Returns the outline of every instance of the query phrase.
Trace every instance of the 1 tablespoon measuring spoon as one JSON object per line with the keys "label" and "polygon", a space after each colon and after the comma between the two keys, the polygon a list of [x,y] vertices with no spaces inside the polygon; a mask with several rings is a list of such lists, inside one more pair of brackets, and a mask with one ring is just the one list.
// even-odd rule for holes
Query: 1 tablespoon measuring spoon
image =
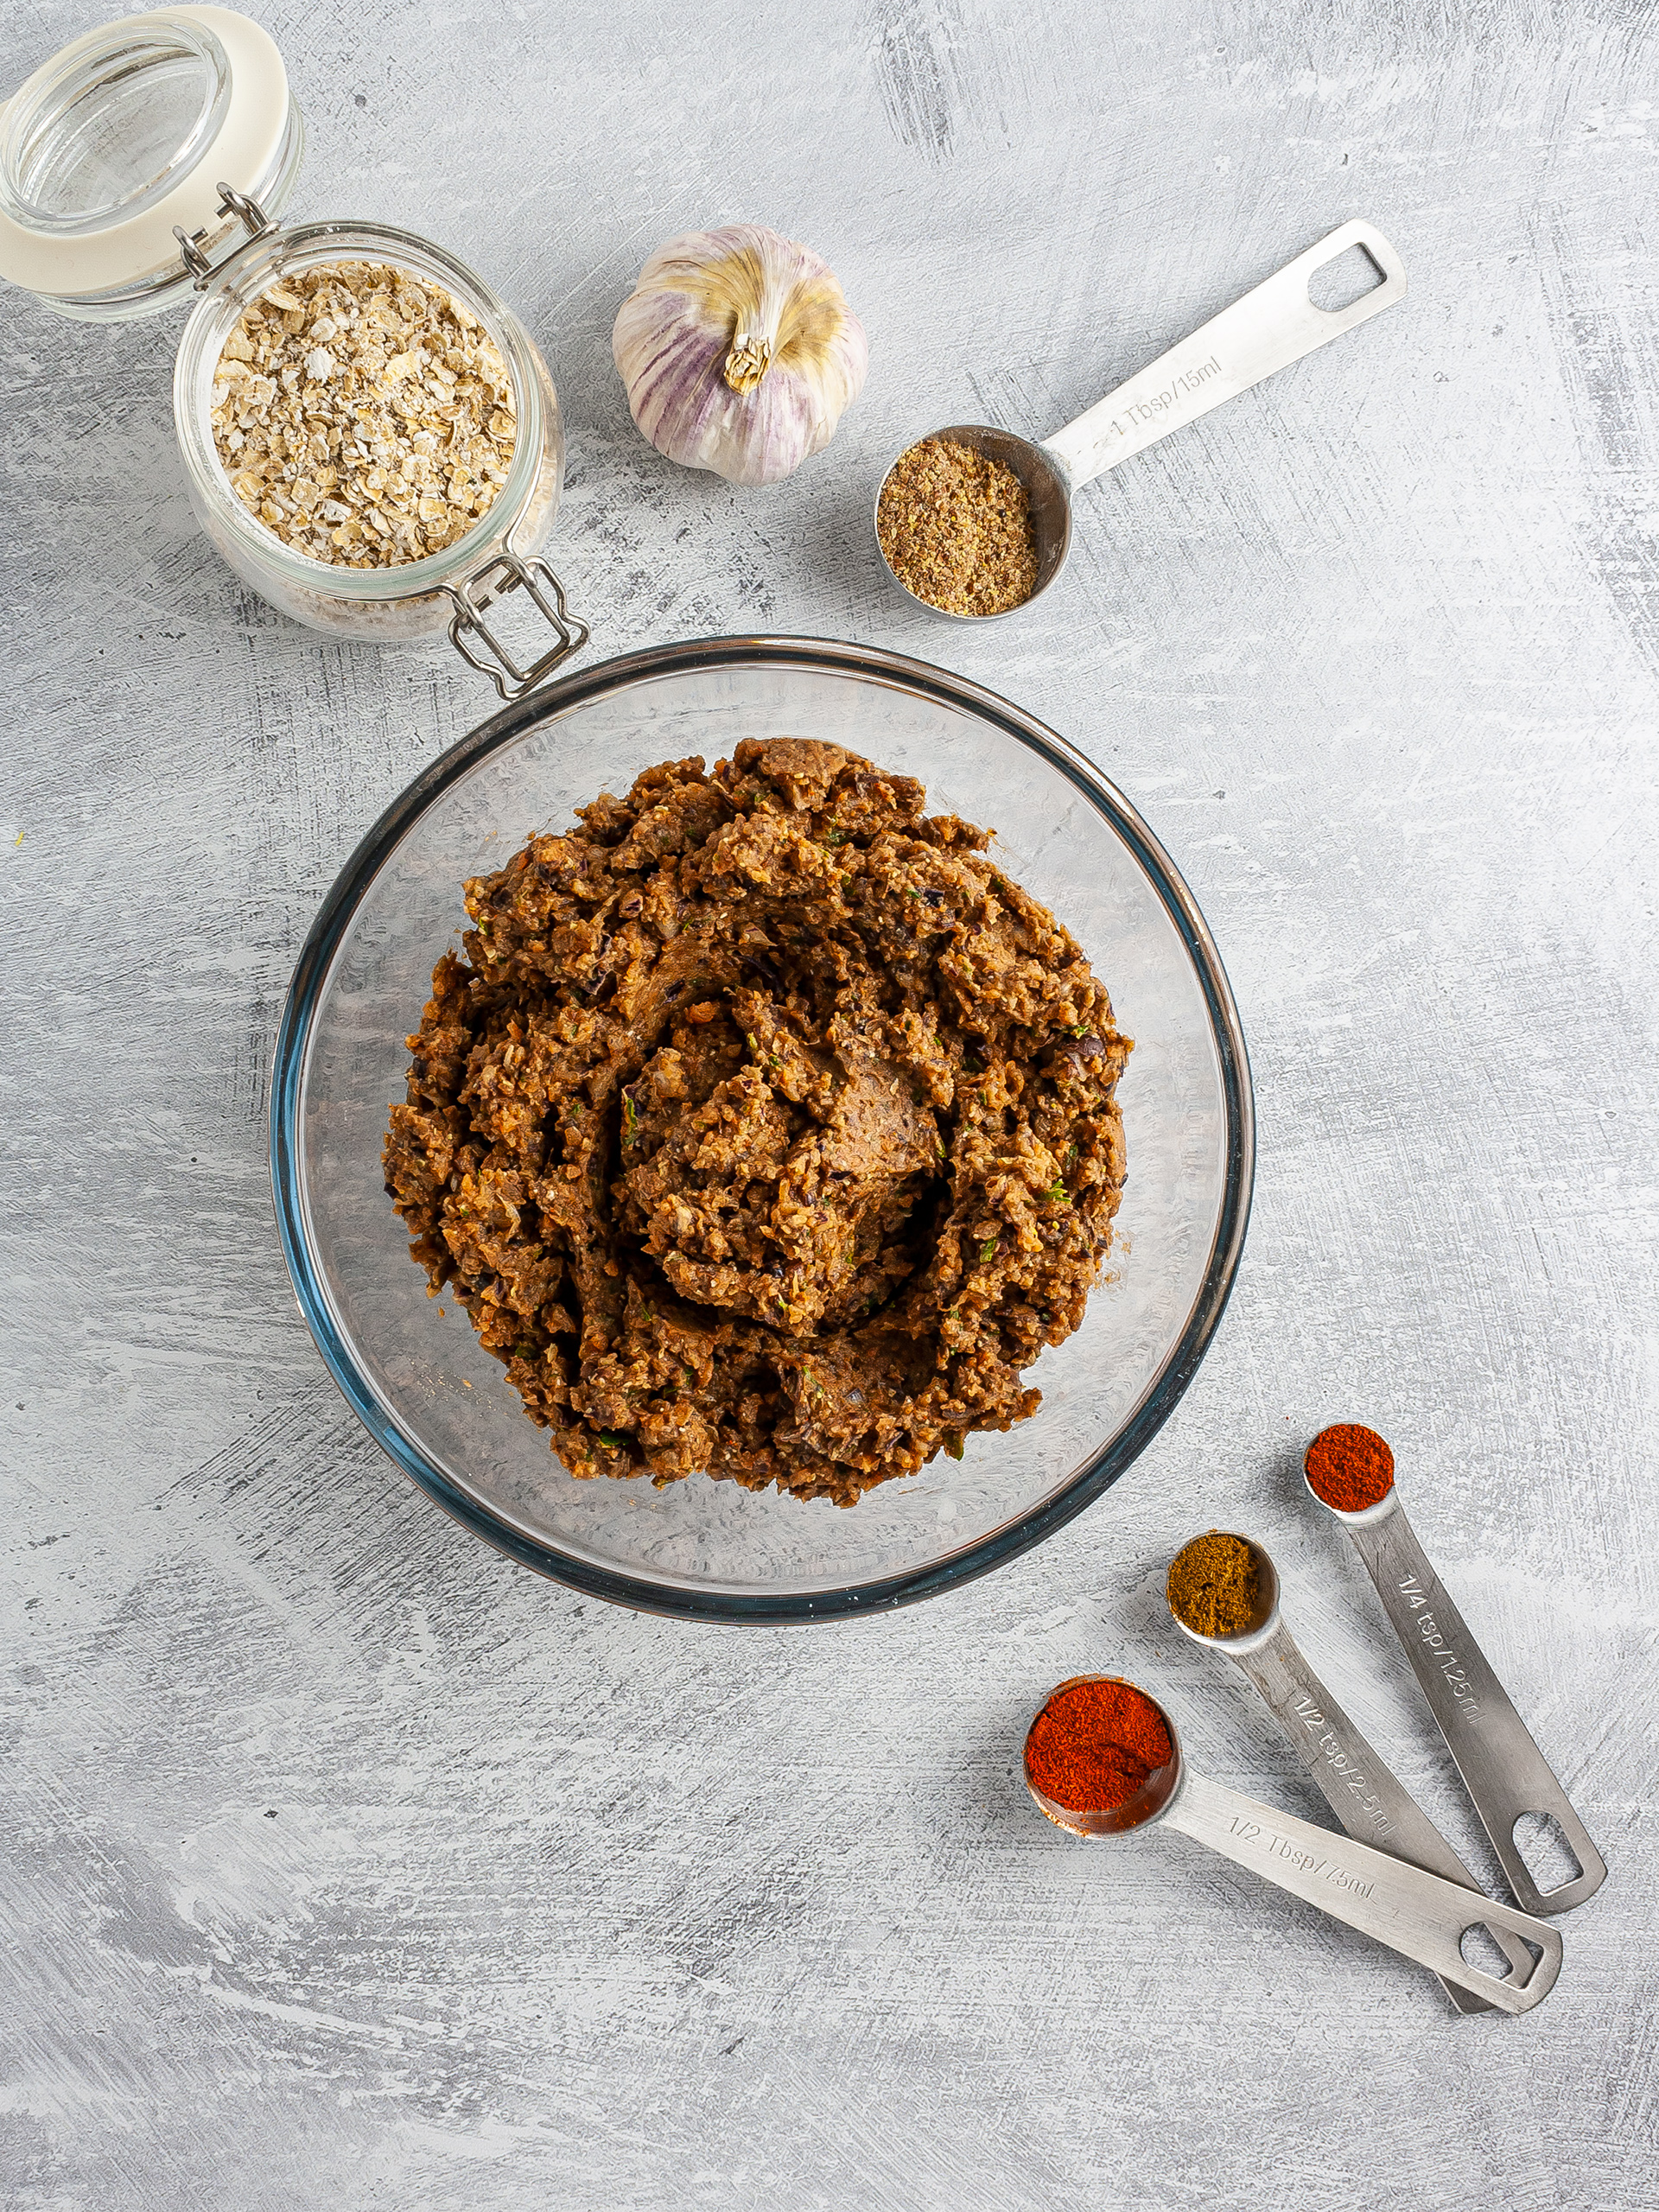
{"label": "1 tablespoon measuring spoon", "polygon": [[[954,425],[926,435],[969,446],[1010,467],[1027,492],[1037,553],[1036,582],[1023,607],[1030,606],[1058,575],[1070,550],[1073,495],[1107,470],[1400,301],[1408,289],[1403,262],[1382,234],[1363,220],[1344,223],[1041,444],[989,425]],[[1377,269],[1382,281],[1347,306],[1331,311],[1316,307],[1309,296],[1309,280],[1319,269],[1354,246],[1359,246]],[[918,604],[952,619],[984,622],[999,615],[957,615],[909,592],[883,554],[893,582]]]}
{"label": "1 tablespoon measuring spoon", "polygon": [[[1345,1528],[1379,1594],[1518,1903],[1531,1913],[1557,1914],[1586,1901],[1606,1878],[1606,1866],[1556,1778],[1421,1549],[1392,1484],[1392,1455],[1382,1439],[1376,1438],[1387,1457],[1391,1485],[1378,1501],[1357,1511],[1343,1511],[1321,1497],[1303,1467],[1308,1494]],[[1579,1875],[1552,1891],[1541,1891],[1514,1842],[1515,1827],[1529,1813],[1553,1817],[1579,1865]]]}
{"label": "1 tablespoon measuring spoon", "polygon": [[[1073,1834],[1093,1839],[1124,1834],[1160,1823],[1171,1827],[1484,1999],[1494,2008],[1514,2015],[1530,2010],[1546,1998],[1559,1975],[1563,1951],[1559,1930],[1506,1904],[1489,1900],[1357,1841],[1267,1807],[1193,1772],[1184,1761],[1177,1732],[1163,1707],[1149,1698],[1168,1730],[1173,1756],[1126,1802],[1109,1811],[1078,1812],[1044,1796],[1027,1773],[1029,1793],[1045,1816]],[[1516,1974],[1500,1980],[1466,1963],[1459,1947],[1465,1933],[1478,1923],[1523,1937],[1541,1953],[1524,1980]],[[1059,1684],[1048,1700],[1084,1683],[1124,1681],[1122,1677],[1079,1676]]]}
{"label": "1 tablespoon measuring spoon", "polygon": [[[1263,1548],[1247,1537],[1236,1536],[1251,1552],[1256,1573],[1257,1603],[1250,1626],[1230,1636],[1211,1636],[1192,1627],[1172,1605],[1171,1617],[1179,1629],[1198,1645],[1232,1660],[1278,1719],[1299,1760],[1350,1836],[1480,1895],[1478,1885],[1459,1858],[1318,1678],[1281,1620],[1277,1570]],[[1491,1930],[1517,1976],[1527,1979],[1532,1957],[1517,1937],[1496,1926]],[[1491,2010],[1487,2000],[1448,1980],[1443,1986],[1460,2012]]]}

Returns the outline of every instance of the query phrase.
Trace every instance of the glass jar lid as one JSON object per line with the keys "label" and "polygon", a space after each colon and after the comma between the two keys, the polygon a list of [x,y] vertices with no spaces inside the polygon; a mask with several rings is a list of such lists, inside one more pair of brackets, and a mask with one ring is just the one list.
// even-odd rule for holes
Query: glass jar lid
{"label": "glass jar lid", "polygon": [[181,4],[125,17],[84,35],[46,62],[0,109],[0,276],[32,292],[49,308],[79,320],[118,321],[164,310],[188,293],[195,267],[181,248],[194,246],[199,258],[231,233],[237,218],[221,201],[224,185],[275,214],[289,199],[302,151],[302,130],[278,49],[261,26],[226,8]]}

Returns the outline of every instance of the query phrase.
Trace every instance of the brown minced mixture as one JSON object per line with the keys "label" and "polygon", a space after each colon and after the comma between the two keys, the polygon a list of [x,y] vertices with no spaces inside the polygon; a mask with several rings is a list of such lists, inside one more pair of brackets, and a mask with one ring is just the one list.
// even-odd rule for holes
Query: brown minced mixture
{"label": "brown minced mixture", "polygon": [[922,786],[826,743],[746,742],[709,774],[697,758],[646,770],[624,800],[601,794],[569,834],[537,836],[498,873],[467,882],[465,958],[442,958],[385,1149],[387,1184],[432,1287],[454,1295],[573,1476],[713,1477],[847,1504],[982,1430],[1005,1430],[1039,1404],[1021,1370],[1077,1329],[1110,1237],[1126,1171],[1116,1084],[1131,1046],[1116,1033],[1108,995],[1065,929],[984,856],[988,834],[951,817],[924,817]]}

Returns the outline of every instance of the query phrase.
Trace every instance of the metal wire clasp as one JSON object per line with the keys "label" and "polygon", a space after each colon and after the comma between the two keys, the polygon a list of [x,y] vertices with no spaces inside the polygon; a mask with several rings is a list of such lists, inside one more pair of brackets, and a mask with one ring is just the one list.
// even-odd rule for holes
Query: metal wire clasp
{"label": "metal wire clasp", "polygon": [[[449,640],[470,666],[491,680],[501,698],[508,702],[523,696],[588,641],[589,626],[568,611],[563,585],[539,556],[526,562],[507,550],[467,578],[463,586],[443,585],[442,588],[456,609],[448,626]],[[556,635],[556,643],[527,668],[522,667],[484,620],[484,611],[493,602],[521,588],[527,591],[533,604]],[[481,658],[473,645],[479,640],[489,658]]]}
{"label": "metal wire clasp", "polygon": [[[217,186],[219,197],[216,217],[235,216],[248,232],[248,244],[276,227],[257,203],[221,181]],[[215,272],[215,265],[209,262],[200,243],[207,234],[208,225],[188,237],[181,225],[172,226],[187,270],[192,275],[196,290],[204,291]]]}

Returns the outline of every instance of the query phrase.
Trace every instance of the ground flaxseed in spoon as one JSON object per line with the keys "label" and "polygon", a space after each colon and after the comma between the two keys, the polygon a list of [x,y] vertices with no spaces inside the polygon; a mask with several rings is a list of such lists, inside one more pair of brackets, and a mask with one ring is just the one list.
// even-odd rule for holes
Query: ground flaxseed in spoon
{"label": "ground flaxseed in spoon", "polygon": [[931,436],[905,451],[888,473],[877,509],[877,535],[883,553],[896,576],[914,594],[947,613],[982,617],[1011,610],[1032,597],[1037,578],[1037,554],[1027,493],[1010,467],[960,442]]}

